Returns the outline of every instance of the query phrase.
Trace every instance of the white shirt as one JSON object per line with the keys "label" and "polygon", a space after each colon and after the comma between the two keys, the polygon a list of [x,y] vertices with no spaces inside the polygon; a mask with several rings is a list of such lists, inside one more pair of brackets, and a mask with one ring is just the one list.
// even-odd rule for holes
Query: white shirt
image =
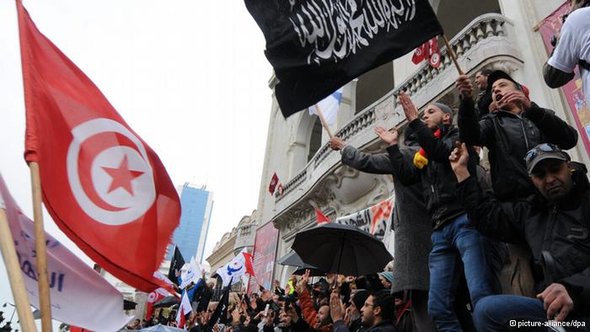
{"label": "white shirt", "polygon": [[[580,59],[584,60],[590,64],[590,7],[585,7],[576,10],[569,15],[562,27],[559,42],[552,56],[548,61],[549,65],[561,71],[571,74]],[[583,84],[583,89],[586,101],[586,106],[590,109],[590,71],[584,69],[580,67],[581,76]]]}

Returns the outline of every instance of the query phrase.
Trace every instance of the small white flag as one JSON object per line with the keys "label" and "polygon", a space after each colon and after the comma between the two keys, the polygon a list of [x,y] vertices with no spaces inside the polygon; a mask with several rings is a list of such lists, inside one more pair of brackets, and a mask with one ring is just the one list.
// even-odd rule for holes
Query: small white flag
{"label": "small white flag", "polygon": [[[340,88],[324,99],[317,104],[325,119],[328,126],[332,126],[335,124],[342,97],[343,88]],[[310,115],[317,114],[317,109],[315,104],[308,109]]]}
{"label": "small white flag", "polygon": [[223,284],[223,288],[227,286],[231,283],[232,285],[239,282],[242,275],[246,274],[250,275],[254,275],[253,266],[253,259],[252,254],[249,254],[244,248],[233,260],[228,263],[217,270],[216,273],[222,278]]}
{"label": "small white flag", "polygon": [[193,255],[190,262],[185,264],[181,270],[181,284],[179,285],[180,289],[184,289],[192,282],[197,283],[200,278],[202,274],[200,265],[198,264]]}

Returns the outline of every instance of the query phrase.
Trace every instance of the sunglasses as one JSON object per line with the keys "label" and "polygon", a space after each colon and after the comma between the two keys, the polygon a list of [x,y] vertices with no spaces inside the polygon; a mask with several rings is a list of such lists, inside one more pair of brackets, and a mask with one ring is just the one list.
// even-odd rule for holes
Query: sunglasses
{"label": "sunglasses", "polygon": [[556,145],[549,143],[543,143],[528,151],[524,159],[527,164],[528,164],[540,154],[540,153],[545,152],[561,152],[561,151]]}

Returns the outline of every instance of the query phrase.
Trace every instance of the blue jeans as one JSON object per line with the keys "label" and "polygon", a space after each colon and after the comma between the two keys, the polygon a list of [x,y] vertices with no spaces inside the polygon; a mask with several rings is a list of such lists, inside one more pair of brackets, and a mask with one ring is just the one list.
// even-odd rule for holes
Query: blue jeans
{"label": "blue jeans", "polygon": [[483,236],[470,225],[465,213],[432,232],[432,248],[429,259],[430,279],[429,299],[428,306],[429,314],[435,323],[439,332],[448,331],[462,331],[459,321],[453,309],[455,294],[462,270],[464,270],[465,276],[469,290],[472,306],[476,307],[479,300],[484,297],[492,294],[491,277],[486,258],[482,241]]}
{"label": "blue jeans", "polygon": [[[474,322],[478,331],[488,331],[492,332],[499,331],[549,331],[546,326],[532,327],[533,323],[542,324],[547,321],[547,315],[542,302],[538,299],[512,295],[492,295],[484,298],[480,300],[473,314]],[[585,322],[585,327],[572,327],[566,328],[566,330],[579,331],[588,331],[590,322],[583,318],[576,317],[571,312],[567,319]]]}

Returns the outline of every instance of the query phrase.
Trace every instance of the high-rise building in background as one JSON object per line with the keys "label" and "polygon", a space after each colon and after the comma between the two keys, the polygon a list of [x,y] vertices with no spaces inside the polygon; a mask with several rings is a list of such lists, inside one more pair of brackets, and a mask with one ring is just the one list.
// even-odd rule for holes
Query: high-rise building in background
{"label": "high-rise building in background", "polygon": [[182,208],[180,224],[173,235],[173,241],[167,253],[166,259],[170,260],[174,252],[174,245],[178,246],[183,256],[188,261],[194,255],[197,262],[201,262],[203,255],[209,227],[210,218],[213,206],[213,193],[207,191],[205,186],[197,187],[186,182],[182,187],[180,191],[181,208]]}

